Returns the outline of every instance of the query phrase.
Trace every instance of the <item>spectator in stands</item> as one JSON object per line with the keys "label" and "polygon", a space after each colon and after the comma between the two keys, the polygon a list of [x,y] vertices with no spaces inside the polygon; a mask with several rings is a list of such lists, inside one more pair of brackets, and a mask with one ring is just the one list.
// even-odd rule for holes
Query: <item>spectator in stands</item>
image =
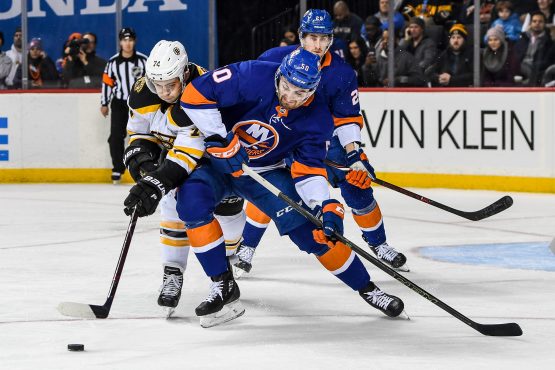
{"label": "spectator in stands", "polygon": [[515,46],[517,57],[520,63],[520,70],[528,86],[540,86],[543,72],[551,64],[549,58],[550,54],[550,50],[553,46],[553,42],[545,27],[545,15],[540,11],[536,11],[531,14],[531,20],[529,30],[521,34],[521,38],[517,42]]}
{"label": "spectator in stands", "polygon": [[[52,87],[58,87],[59,76],[54,63],[50,57],[48,57],[42,47],[42,43],[40,38],[33,38],[28,46],[28,79],[30,88]],[[21,88],[22,86],[22,65],[20,65],[17,70],[14,79],[14,87]]]}
{"label": "spectator in stands", "polygon": [[488,30],[486,35],[487,39],[487,45],[483,52],[482,65],[482,74],[481,76],[482,86],[489,87],[506,87],[515,85],[514,78],[519,72],[518,61],[511,45],[506,41],[505,34],[502,27],[499,25]]}
{"label": "spectator in stands", "polygon": [[[464,0],[454,8],[454,19],[456,19],[458,23],[461,23],[466,25],[474,23],[474,8],[475,10],[474,0]],[[485,0],[481,1],[479,17],[480,21],[480,24],[489,25],[492,20],[493,11],[495,7],[495,0]]]}
{"label": "spectator in stands", "polygon": [[546,19],[546,23],[551,24],[555,24],[555,5],[553,0],[537,0],[538,9],[545,15]]}
{"label": "spectator in stands", "polygon": [[503,27],[506,39],[512,42],[516,42],[519,38],[521,31],[522,25],[517,14],[513,12],[513,5],[511,1],[505,0],[501,0],[496,3],[495,8],[496,14],[499,17],[492,22],[491,27],[495,27],[499,25]]}
{"label": "spectator in stands", "polygon": [[368,54],[368,50],[364,41],[363,37],[357,37],[348,44],[348,52],[346,56],[346,62],[350,64],[353,68],[357,76],[358,86],[365,86],[362,69],[365,63]]}
{"label": "spectator in stands", "polygon": [[437,25],[442,25],[453,17],[453,8],[452,1],[448,0],[405,0],[402,5],[402,14],[408,19],[415,17],[421,18],[427,22],[433,23]]}
{"label": "spectator in stands", "polygon": [[466,40],[468,33],[463,24],[454,24],[449,31],[449,44],[447,49],[440,54],[435,63],[426,70],[426,74],[430,80],[433,86],[448,87],[467,87],[472,85],[473,81],[473,50],[466,47]]}
{"label": "spectator in stands", "polygon": [[283,35],[283,39],[287,40],[287,45],[291,45],[298,44],[299,42],[297,35],[296,30],[290,26],[289,26],[284,29]]}
{"label": "spectator in stands", "polygon": [[512,0],[514,6],[513,9],[514,12],[520,15],[520,19],[521,23],[524,23],[524,19],[526,15],[537,10],[538,10],[538,5],[536,1],[532,0]]}
{"label": "spectator in stands", "polygon": [[555,87],[555,42],[550,49],[550,51],[548,57],[549,63],[550,65],[545,71],[542,78],[541,86],[550,87]]}
{"label": "spectator in stands", "polygon": [[435,42],[430,38],[425,35],[425,24],[423,18],[413,17],[409,22],[409,24],[405,31],[405,37],[399,44],[400,48],[412,54],[416,62],[422,73],[434,62],[437,54],[437,47]]}
{"label": "spectator in stands", "polygon": [[295,43],[292,43],[289,39],[285,38],[282,38],[278,46],[282,47],[284,46],[288,46],[295,45]]}
{"label": "spectator in stands", "polygon": [[382,33],[380,20],[376,17],[371,15],[366,18],[364,26],[362,30],[361,34],[369,51],[375,51],[378,47],[381,41],[381,37]]}
{"label": "spectator in stands", "polygon": [[13,38],[13,43],[10,50],[6,52],[6,53],[11,60],[12,64],[10,72],[5,81],[8,88],[13,88],[15,74],[19,65],[22,63],[22,36],[21,27],[18,27],[14,33]]}
{"label": "spectator in stands", "polygon": [[[374,14],[375,17],[378,18],[381,24],[387,24],[388,20],[389,8],[389,0],[379,0],[379,11]],[[397,32],[401,31],[404,27],[405,24],[405,20],[402,14],[397,10],[401,4],[402,0],[396,0],[394,6],[394,27]]]}
{"label": "spectator in stands", "polygon": [[0,90],[6,89],[7,87],[5,83],[5,81],[11,70],[12,62],[10,58],[6,53],[2,51],[2,47],[4,43],[4,36],[2,32],[0,30]]}
{"label": "spectator in stands", "polygon": [[75,88],[100,88],[102,81],[102,77],[106,61],[96,55],[96,48],[97,38],[95,34],[91,32],[87,32],[81,37],[76,37],[69,41],[64,51],[66,58],[62,73],[64,86]]}
{"label": "spectator in stands", "polygon": [[283,36],[279,44],[279,46],[287,46],[294,45],[299,43],[296,32],[293,28],[288,26],[284,29]]}
{"label": "spectator in stands", "polygon": [[334,38],[343,40],[346,44],[360,36],[361,28],[363,24],[362,19],[358,15],[351,13],[348,6],[345,1],[340,0],[335,3],[333,7],[334,19]]}
{"label": "spectator in stands", "polygon": [[[413,55],[397,47],[398,36],[395,34],[394,39],[395,45],[393,58],[394,60],[394,86],[416,87],[421,86],[425,86],[424,78],[420,69],[415,62]],[[377,52],[376,62],[365,64],[362,69],[365,86],[389,86],[388,73],[388,30],[383,30],[381,45]]]}

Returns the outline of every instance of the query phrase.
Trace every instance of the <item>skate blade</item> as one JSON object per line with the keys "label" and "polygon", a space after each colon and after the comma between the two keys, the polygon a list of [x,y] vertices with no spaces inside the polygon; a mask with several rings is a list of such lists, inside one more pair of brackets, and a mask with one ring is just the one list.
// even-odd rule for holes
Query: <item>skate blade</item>
{"label": "skate blade", "polygon": [[393,269],[399,272],[410,272],[410,268],[406,265],[408,264],[405,264],[399,267],[395,268],[393,268]]}
{"label": "skate blade", "polygon": [[174,314],[175,310],[175,308],[173,307],[168,307],[165,309],[166,319],[171,319],[173,314]]}
{"label": "skate blade", "polygon": [[232,266],[233,274],[235,279],[238,280],[242,278],[243,276],[244,275],[249,274],[246,271],[233,265]]}
{"label": "skate blade", "polygon": [[239,317],[243,315],[245,311],[245,309],[237,299],[236,301],[226,305],[219,311],[213,314],[202,316],[200,318],[200,325],[204,328],[208,328],[219,325],[232,320]]}
{"label": "skate blade", "polygon": [[409,316],[406,311],[407,310],[403,310],[399,315],[400,316],[397,316],[398,319],[411,320]]}

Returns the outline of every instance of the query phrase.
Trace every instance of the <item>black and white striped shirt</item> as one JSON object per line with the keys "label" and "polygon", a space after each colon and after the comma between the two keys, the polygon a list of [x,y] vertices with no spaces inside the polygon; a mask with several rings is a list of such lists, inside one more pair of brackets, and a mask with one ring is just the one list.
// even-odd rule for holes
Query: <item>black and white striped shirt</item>
{"label": "black and white striped shirt", "polygon": [[133,55],[129,58],[125,58],[119,53],[110,58],[104,69],[101,98],[101,105],[108,106],[112,99],[117,99],[127,101],[134,82],[145,75],[145,67],[147,56],[139,52],[135,51]]}

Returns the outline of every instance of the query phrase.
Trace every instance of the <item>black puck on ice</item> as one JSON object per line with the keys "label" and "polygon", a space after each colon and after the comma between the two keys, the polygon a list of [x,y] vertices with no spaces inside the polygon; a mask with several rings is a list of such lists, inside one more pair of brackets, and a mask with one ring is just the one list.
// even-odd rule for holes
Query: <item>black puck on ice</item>
{"label": "black puck on ice", "polygon": [[67,347],[69,351],[84,351],[84,345],[82,344],[68,344]]}

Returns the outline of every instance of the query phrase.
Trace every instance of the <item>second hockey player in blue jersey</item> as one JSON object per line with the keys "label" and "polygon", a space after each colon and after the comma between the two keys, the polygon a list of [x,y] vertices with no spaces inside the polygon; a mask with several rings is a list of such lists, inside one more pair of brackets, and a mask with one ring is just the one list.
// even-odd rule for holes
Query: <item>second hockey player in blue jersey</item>
{"label": "second hockey player in blue jersey", "polygon": [[[334,231],[343,233],[343,206],[330,197],[324,161],[326,154],[326,141],[330,139],[334,128],[324,96],[314,93],[320,80],[319,57],[304,50],[296,50],[285,58],[281,64],[253,61],[232,64],[202,76],[186,87],[181,102],[182,107],[204,136],[211,162],[197,168],[179,189],[177,209],[180,217],[186,224],[191,245],[205,272],[213,281],[209,296],[195,310],[203,326],[211,326],[236,318],[245,311],[239,304],[239,289],[228,266],[222,231],[212,212],[221,199],[231,194],[242,196],[273,218],[280,233],[289,237],[301,250],[315,255],[324,267],[359,294],[369,304],[390,316],[397,316],[403,311],[403,303],[399,298],[387,294],[376,287],[359,258],[344,244],[330,242],[328,238]],[[242,175],[242,166],[246,162],[289,197],[322,215],[325,230],[315,230],[312,224],[248,176]],[[285,160],[292,157],[291,170],[285,169]]]}
{"label": "second hockey player in blue jersey", "polygon": [[[299,30],[301,47],[320,56],[322,77],[317,92],[323,96],[333,117],[334,125],[334,132],[327,158],[341,165],[352,168],[348,174],[331,167],[327,167],[330,183],[335,187],[339,187],[346,203],[352,210],[353,216],[362,231],[363,237],[380,259],[393,267],[407,271],[405,263],[407,258],[386,243],[386,235],[380,208],[373,195],[373,191],[370,186],[371,178],[376,175],[365,154],[360,147],[363,121],[359,105],[357,79],[354,70],[337,55],[328,51],[333,39],[333,25],[330,14],[326,10],[311,9],[303,16]],[[251,268],[253,255],[271,219],[252,204],[248,204],[246,209],[247,221],[243,234],[244,240],[236,252],[240,260],[235,264],[241,276],[241,270],[248,272]],[[280,62],[282,58],[300,46],[286,46],[270,49],[261,55],[258,60]]]}

